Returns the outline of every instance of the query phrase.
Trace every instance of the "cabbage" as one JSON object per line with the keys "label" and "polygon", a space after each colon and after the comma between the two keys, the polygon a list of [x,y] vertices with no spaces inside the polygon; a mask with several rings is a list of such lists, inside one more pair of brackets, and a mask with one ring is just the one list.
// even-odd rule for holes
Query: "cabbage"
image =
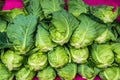
{"label": "cabbage", "polygon": [[107,44],[98,44],[100,45],[95,44],[92,46],[91,55],[92,59],[95,64],[98,68],[105,68],[109,66],[111,66],[114,61],[114,52],[113,54],[111,45]]}
{"label": "cabbage", "polygon": [[57,47],[52,51],[48,52],[48,60],[51,67],[58,68],[62,67],[69,62],[69,53],[67,49],[63,47],[59,46]]}
{"label": "cabbage", "polygon": [[69,49],[71,54],[71,58],[73,62],[78,63],[86,63],[87,61],[88,55],[89,57],[89,52],[87,47],[83,48],[77,49],[73,47],[70,47]]}
{"label": "cabbage", "polygon": [[32,15],[25,16],[21,15],[19,15],[15,17],[13,21],[13,23],[10,23],[7,29],[7,35],[10,41],[14,46],[14,49],[20,52],[20,54],[25,54],[23,55],[27,54],[27,52],[31,50],[33,47],[33,42],[34,44],[33,38],[36,27],[37,21],[37,17]]}
{"label": "cabbage", "polygon": [[19,52],[17,52],[10,50],[6,50],[8,51],[2,52],[1,57],[1,59],[2,61],[9,70],[10,71],[15,70],[21,67],[22,66],[23,56],[19,55]]}
{"label": "cabbage", "polygon": [[59,44],[62,45],[68,42],[73,32],[76,28],[77,27],[78,27],[79,22],[69,13],[68,13],[65,11],[56,11],[58,12],[54,12],[52,18],[51,22],[51,26],[49,30],[50,34],[51,37],[54,42]]}
{"label": "cabbage", "polygon": [[56,76],[56,72],[55,71],[52,67],[49,66],[44,69],[38,72],[37,76],[39,79],[40,80],[54,80]]}
{"label": "cabbage", "polygon": [[74,32],[71,37],[70,41],[70,45],[75,47],[76,48],[82,48],[92,44],[93,40],[96,38],[96,34],[97,34],[95,27],[99,24],[88,17],[89,16],[83,15],[81,15],[78,17],[81,22],[79,25],[79,26]]}
{"label": "cabbage", "polygon": [[76,76],[77,70],[77,65],[73,63],[70,63],[61,68],[57,69],[57,73],[61,78],[63,80],[74,80],[72,79]]}
{"label": "cabbage", "polygon": [[115,33],[114,35],[112,31],[114,31],[106,26],[106,25],[101,24],[97,27],[96,28],[97,32],[97,36],[94,41],[97,43],[105,43],[111,40],[114,41],[116,41],[117,37],[116,38]]}
{"label": "cabbage", "polygon": [[49,18],[49,15],[57,11],[62,10],[63,10],[62,6],[60,5],[64,5],[64,4],[63,0],[40,0],[41,6],[45,17],[48,18]]}
{"label": "cabbage", "polygon": [[112,11],[113,9],[113,7],[112,6],[108,6],[103,5],[101,6],[92,7],[91,9],[91,13],[95,16],[101,20],[105,23],[111,23],[117,18],[118,14],[118,8],[116,11]]}
{"label": "cabbage", "polygon": [[28,64],[32,70],[33,69],[35,71],[41,70],[45,68],[46,67],[48,63],[47,59],[47,55],[46,54],[39,51],[37,52],[36,52],[32,54],[28,57]]}
{"label": "cabbage", "polygon": [[54,46],[55,48],[56,44],[52,42],[51,37],[50,39],[50,35],[48,31],[49,30],[47,30],[42,26],[49,27],[43,23],[43,25],[41,24],[42,25],[38,25],[36,37],[36,39],[35,43],[36,47],[40,49],[40,51],[45,52],[52,50],[53,48]]}
{"label": "cabbage", "polygon": [[111,68],[107,68],[100,72],[99,75],[101,79],[102,80],[120,80],[120,75],[119,77],[120,73],[120,68],[118,67],[109,67]]}
{"label": "cabbage", "polygon": [[113,51],[115,54],[114,53],[115,57],[115,62],[119,64],[120,64],[120,48],[119,50],[120,46],[120,43],[113,43],[112,46]]}
{"label": "cabbage", "polygon": [[84,78],[88,80],[93,80],[100,71],[98,68],[90,66],[89,64],[79,64],[78,67],[78,74],[82,76],[82,78]]}
{"label": "cabbage", "polygon": [[15,75],[16,76],[16,80],[32,80],[35,75],[35,72],[26,67],[21,68],[20,71],[19,69]]}
{"label": "cabbage", "polygon": [[71,13],[76,17],[77,17],[83,13],[87,13],[87,7],[83,1],[81,0],[68,0],[68,12]]}
{"label": "cabbage", "polygon": [[3,65],[1,61],[0,63],[0,80],[13,80],[14,74],[7,69],[4,64]]}

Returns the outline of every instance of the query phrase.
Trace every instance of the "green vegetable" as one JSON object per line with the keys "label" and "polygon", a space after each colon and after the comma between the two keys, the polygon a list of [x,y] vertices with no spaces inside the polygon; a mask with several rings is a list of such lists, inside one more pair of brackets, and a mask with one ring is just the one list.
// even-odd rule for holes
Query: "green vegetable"
{"label": "green vegetable", "polygon": [[7,27],[7,22],[1,19],[0,20],[0,25],[1,23],[0,28],[0,32],[5,32]]}
{"label": "green vegetable", "polygon": [[92,7],[91,9],[91,13],[95,16],[100,19],[105,23],[111,23],[117,18],[118,14],[118,9],[115,10],[117,11],[111,11],[113,10],[113,6],[109,6],[101,5],[103,6]]}
{"label": "green vegetable", "polygon": [[62,67],[69,62],[69,57],[68,53],[69,53],[67,49],[63,47],[60,46],[56,47],[52,52],[51,50],[48,54],[48,60],[51,67],[58,68]]}
{"label": "green vegetable", "polygon": [[48,64],[47,59],[47,55],[46,54],[39,51],[34,53],[28,57],[28,64],[32,70],[33,69],[35,71],[44,69],[47,65]]}
{"label": "green vegetable", "polygon": [[12,21],[16,16],[22,14],[23,15],[27,14],[22,10],[24,9],[20,9],[16,8],[15,9],[9,10],[0,11],[0,16],[1,14],[2,18],[10,22],[12,22]]}
{"label": "green vegetable", "polygon": [[0,80],[13,80],[14,74],[8,70],[5,66],[5,65],[0,62]]}
{"label": "green vegetable", "polygon": [[101,72],[100,73],[99,75],[102,80],[119,80],[120,78],[119,74],[120,76],[120,68],[118,67],[109,67],[111,68],[107,68]]}
{"label": "green vegetable", "polygon": [[16,74],[16,80],[32,80],[35,75],[35,74],[36,73],[28,68],[24,67],[20,69]]}
{"label": "green vegetable", "polygon": [[70,63],[68,64],[63,67],[59,69],[57,69],[57,73],[61,78],[63,80],[73,80],[73,79],[75,76],[77,72],[77,65],[73,63]]}
{"label": "green vegetable", "polygon": [[92,43],[95,38],[97,33],[95,27],[97,27],[98,23],[89,18],[89,17],[85,15],[81,15],[80,14],[79,19],[81,22],[79,25],[79,26],[74,32],[72,35],[71,39],[70,40],[70,45],[75,47],[76,48],[82,48],[92,44]]}
{"label": "green vegetable", "polygon": [[84,78],[88,80],[93,80],[99,72],[100,70],[98,68],[90,66],[91,65],[85,64],[79,64],[78,67],[78,73]]}
{"label": "green vegetable", "polygon": [[0,49],[9,48],[13,46],[9,41],[7,36],[6,32],[2,32],[2,34],[0,31]]}
{"label": "green vegetable", "polygon": [[89,55],[89,52],[87,47],[81,49],[77,49],[72,47],[69,48],[71,54],[72,60],[73,62],[78,63],[83,63],[87,62],[87,59]]}
{"label": "green vegetable", "polygon": [[119,50],[120,46],[120,43],[113,43],[112,46],[113,51],[115,54],[114,53],[115,57],[115,63],[116,61],[119,65],[120,63],[120,48]]}
{"label": "green vegetable", "polygon": [[49,31],[50,31],[50,34],[53,41],[61,45],[62,45],[68,42],[73,32],[76,28],[77,27],[78,27],[79,22],[70,14],[65,11],[57,11],[59,12],[54,12],[53,15],[51,22],[52,24]]}
{"label": "green vegetable", "polygon": [[33,15],[41,17],[43,13],[42,12],[41,4],[39,3],[41,3],[40,0],[30,0],[29,4],[27,8],[27,9],[29,13],[29,14],[33,14]]}
{"label": "green vegetable", "polygon": [[95,40],[96,43],[106,43],[108,41],[113,40],[111,41],[116,41],[116,37],[115,36],[112,32],[113,31],[108,28],[107,27],[107,26],[101,24],[97,27],[96,28],[97,32],[97,36]]}
{"label": "green vegetable", "polygon": [[42,52],[46,52],[52,50],[54,46],[55,48],[56,44],[52,42],[51,37],[50,39],[50,35],[48,31],[49,30],[46,30],[43,26],[49,27],[46,25],[38,25],[37,30],[36,39],[35,43],[36,47],[40,49]]}
{"label": "green vegetable", "polygon": [[9,70],[9,71],[16,70],[22,66],[23,56],[18,55],[19,53],[20,52],[16,52],[11,50],[6,50],[8,51],[2,52],[1,57],[1,59],[2,61]]}
{"label": "green vegetable", "polygon": [[40,0],[41,2],[41,6],[45,17],[49,17],[49,15],[55,12],[63,9],[62,6],[64,4],[63,0]]}
{"label": "green vegetable", "polygon": [[52,67],[48,66],[47,68],[43,69],[43,70],[38,72],[37,77],[41,80],[54,80],[56,76],[56,72],[55,71]]}
{"label": "green vegetable", "polygon": [[92,46],[91,55],[93,60],[96,66],[100,68],[105,68],[109,66],[111,66],[111,65],[114,61],[114,53],[112,51],[111,45],[107,44],[101,44],[99,45],[95,44]]}
{"label": "green vegetable", "polygon": [[76,17],[77,17],[83,13],[87,13],[87,5],[85,5],[85,3],[81,0],[68,0],[68,12],[71,13]]}
{"label": "green vegetable", "polygon": [[7,29],[7,35],[11,43],[12,42],[14,46],[14,49],[20,52],[20,54],[27,54],[28,51],[31,50],[32,46],[33,48],[33,42],[34,44],[33,39],[34,33],[36,28],[37,20],[36,16],[28,15],[29,16],[18,15],[13,21],[13,23],[9,24],[8,28]]}

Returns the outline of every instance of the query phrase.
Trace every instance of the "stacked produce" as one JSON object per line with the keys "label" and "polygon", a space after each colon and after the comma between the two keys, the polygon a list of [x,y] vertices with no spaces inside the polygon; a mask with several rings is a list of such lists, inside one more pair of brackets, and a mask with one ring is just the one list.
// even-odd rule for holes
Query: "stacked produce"
{"label": "stacked produce", "polygon": [[[0,80],[11,80],[14,78],[17,80],[32,80],[35,76],[40,80],[54,80],[58,75],[61,80],[95,80],[94,77],[99,76],[103,80],[120,80],[120,65],[119,67],[120,61],[120,24],[115,20],[119,14],[119,10],[118,6],[114,11],[113,8],[115,7],[104,5],[94,6],[90,6],[81,0],[69,0],[67,4],[68,6],[68,11],[63,9],[65,4],[63,0],[23,0],[24,8],[20,9],[14,9],[6,11],[1,11],[0,14],[0,42]],[[79,79],[74,76],[79,77],[79,74],[84,79]]]}

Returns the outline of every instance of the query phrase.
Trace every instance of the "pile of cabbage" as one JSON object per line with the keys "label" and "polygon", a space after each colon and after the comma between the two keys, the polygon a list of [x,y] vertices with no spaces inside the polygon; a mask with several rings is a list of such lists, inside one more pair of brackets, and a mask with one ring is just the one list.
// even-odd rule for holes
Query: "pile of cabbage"
{"label": "pile of cabbage", "polygon": [[113,11],[114,7],[110,6],[103,5],[95,6],[90,6],[86,4],[81,0],[68,0],[68,11],[64,10],[64,0],[23,0],[24,5],[24,9],[14,9],[6,11],[1,11],[0,14],[0,80],[12,80],[14,77],[17,80],[32,80],[34,76],[41,80],[54,80],[58,75],[61,80],[73,80],[77,74],[81,75],[83,79],[90,80],[94,80],[95,77],[98,76],[103,80],[120,80],[120,36],[120,23],[115,20],[119,14],[119,7]]}

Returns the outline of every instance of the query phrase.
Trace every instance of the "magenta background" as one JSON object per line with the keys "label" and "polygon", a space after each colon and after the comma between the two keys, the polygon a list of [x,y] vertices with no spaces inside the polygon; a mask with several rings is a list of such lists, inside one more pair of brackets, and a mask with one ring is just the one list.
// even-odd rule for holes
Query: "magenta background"
{"label": "magenta background", "polygon": [[22,3],[22,0],[5,0],[5,3],[2,9],[3,10],[10,10],[14,8],[20,8],[20,10],[23,6]]}

